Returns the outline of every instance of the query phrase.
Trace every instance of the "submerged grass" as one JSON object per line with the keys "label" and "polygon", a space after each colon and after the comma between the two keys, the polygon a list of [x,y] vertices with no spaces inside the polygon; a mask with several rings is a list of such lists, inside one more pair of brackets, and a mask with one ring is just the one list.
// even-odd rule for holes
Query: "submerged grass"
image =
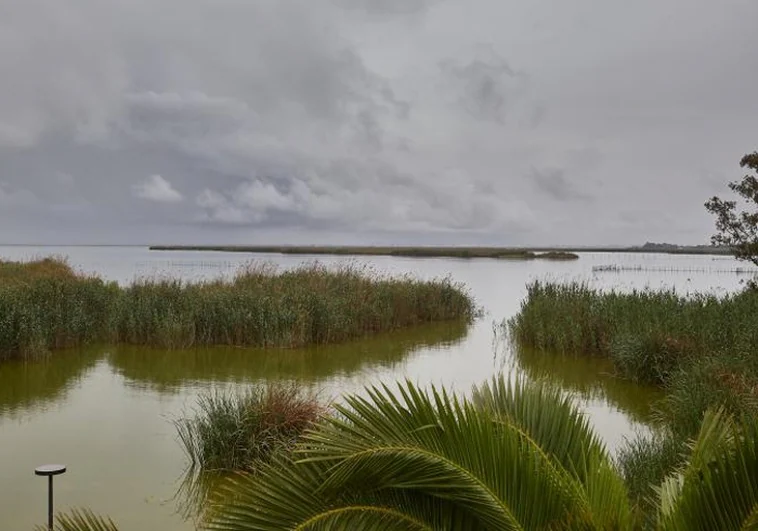
{"label": "submerged grass", "polygon": [[313,264],[282,272],[271,266],[247,266],[231,279],[192,284],[170,279],[143,279],[123,288],[95,277],[77,274],[63,260],[47,259],[28,263],[0,263],[0,357],[29,357],[55,349],[97,342],[111,342],[171,348],[217,345],[290,347],[337,342],[378,332],[389,331],[424,323],[473,318],[476,311],[473,300],[460,286],[447,279],[423,281],[408,277],[385,277],[371,270],[348,266],[335,269]]}

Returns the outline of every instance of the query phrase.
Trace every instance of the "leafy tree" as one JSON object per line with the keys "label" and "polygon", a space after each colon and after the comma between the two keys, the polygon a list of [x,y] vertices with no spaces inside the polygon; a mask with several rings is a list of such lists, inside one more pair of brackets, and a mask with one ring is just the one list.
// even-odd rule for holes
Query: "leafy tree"
{"label": "leafy tree", "polygon": [[[705,206],[708,211],[716,216],[716,228],[718,232],[711,239],[712,244],[731,247],[738,259],[749,261],[758,266],[758,177],[748,174],[740,181],[729,182],[729,188],[741,198],[740,204],[734,200],[726,201],[715,196],[706,202]],[[744,156],[741,160],[740,166],[758,173],[758,151]]]}

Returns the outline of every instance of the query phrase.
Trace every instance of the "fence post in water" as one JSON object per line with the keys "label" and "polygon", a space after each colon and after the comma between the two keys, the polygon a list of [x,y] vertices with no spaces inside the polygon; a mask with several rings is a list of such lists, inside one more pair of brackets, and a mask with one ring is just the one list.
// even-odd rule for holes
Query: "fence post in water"
{"label": "fence post in water", "polygon": [[48,476],[48,530],[53,531],[53,476],[66,473],[66,465],[54,465],[44,465],[40,466],[35,469],[35,475],[40,476]]}

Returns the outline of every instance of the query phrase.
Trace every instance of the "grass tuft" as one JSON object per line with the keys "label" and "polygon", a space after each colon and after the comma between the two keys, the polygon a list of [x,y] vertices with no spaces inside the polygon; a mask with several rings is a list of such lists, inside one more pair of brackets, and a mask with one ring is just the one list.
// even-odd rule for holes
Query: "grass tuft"
{"label": "grass tuft", "polygon": [[231,474],[242,472],[255,473],[265,464],[271,462],[275,457],[290,453],[300,438],[328,410],[316,397],[302,390],[297,384],[273,383],[233,393],[208,392],[198,397],[196,410],[189,415],[174,421],[180,443],[190,461],[177,493],[180,509],[186,518],[202,518],[207,509],[208,503],[218,484]]}
{"label": "grass tuft", "polygon": [[200,396],[194,416],[180,419],[175,422],[181,444],[190,460],[192,469],[201,472],[253,471],[279,452],[291,449],[301,434],[324,413],[325,408],[314,396],[303,393],[297,385],[278,383],[252,389],[242,393],[208,393]]}
{"label": "grass tuft", "polygon": [[655,529],[655,517],[658,504],[656,489],[662,483],[665,478],[684,465],[687,459],[688,451],[687,444],[664,429],[645,436],[641,435],[621,447],[616,458],[617,465],[627,487],[630,500],[643,520],[646,528]]}

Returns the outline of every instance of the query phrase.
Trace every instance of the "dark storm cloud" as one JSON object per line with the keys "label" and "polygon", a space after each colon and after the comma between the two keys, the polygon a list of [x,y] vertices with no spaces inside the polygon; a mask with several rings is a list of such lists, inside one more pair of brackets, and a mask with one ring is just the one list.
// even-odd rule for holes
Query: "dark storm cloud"
{"label": "dark storm cloud", "polygon": [[346,9],[355,10],[362,10],[370,14],[389,15],[403,15],[420,13],[437,3],[444,0],[334,0],[336,5]]}
{"label": "dark storm cloud", "polygon": [[563,169],[553,168],[538,169],[533,168],[530,176],[536,188],[547,197],[554,200],[562,202],[569,201],[590,201],[592,196],[580,190],[567,178]]}
{"label": "dark storm cloud", "polygon": [[525,243],[626,243],[672,237],[704,242],[713,225],[701,203],[742,173],[736,164],[743,153],[756,149],[754,127],[758,103],[753,93],[758,79],[758,36],[752,27],[758,8],[753,0],[579,1],[458,2],[431,0],[343,2],[339,0],[73,0],[64,4],[52,0],[0,1],[0,239],[7,241],[221,241],[286,238],[295,241],[379,241]]}
{"label": "dark storm cloud", "polygon": [[515,97],[523,80],[509,65],[505,59],[489,46],[480,46],[475,57],[463,64],[458,64],[450,60],[443,61],[441,67],[450,80],[457,89],[459,102],[463,108],[475,118],[481,120],[489,120],[501,123],[505,120],[507,107],[510,103],[510,98]]}

